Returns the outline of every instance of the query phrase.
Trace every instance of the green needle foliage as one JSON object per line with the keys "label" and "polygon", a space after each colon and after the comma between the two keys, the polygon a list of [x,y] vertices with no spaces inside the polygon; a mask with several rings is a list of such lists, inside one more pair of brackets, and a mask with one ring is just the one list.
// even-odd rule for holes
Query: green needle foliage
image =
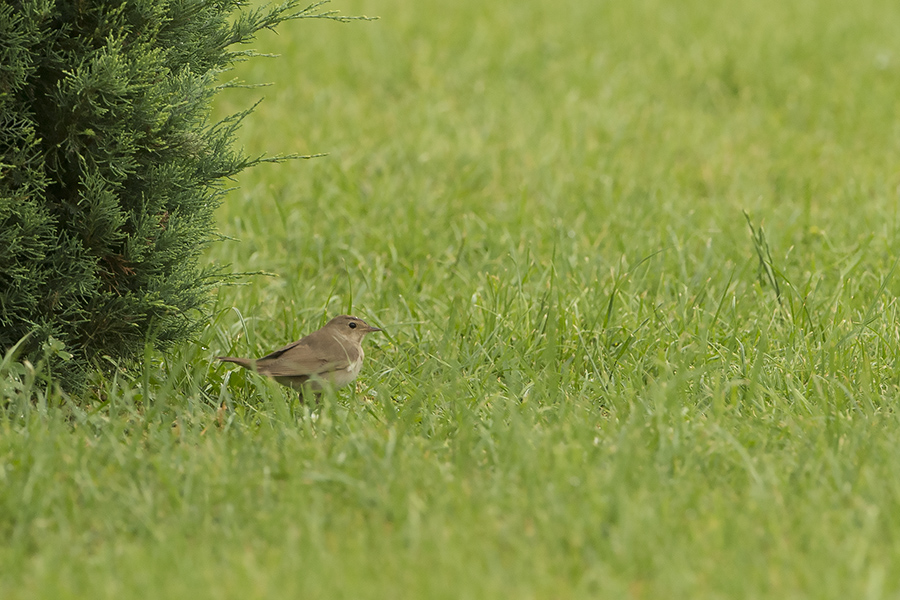
{"label": "green needle foliage", "polygon": [[322,2],[300,9],[296,0],[272,7],[241,11],[239,0],[144,0],[93,2],[70,0],[25,0],[0,6],[0,348],[9,349],[27,336],[21,348],[32,361],[52,337],[62,342],[70,352],[56,354],[70,359],[63,372],[78,373],[104,354],[117,360],[136,358],[148,340],[162,349],[187,338],[194,330],[211,286],[221,281],[216,265],[201,266],[197,259],[214,236],[213,213],[221,200],[226,180],[263,159],[250,159],[233,148],[234,133],[249,109],[217,121],[210,119],[211,100],[224,86],[216,83],[223,70],[254,54],[239,47],[262,29],[270,29],[290,18],[345,18],[320,9]]}

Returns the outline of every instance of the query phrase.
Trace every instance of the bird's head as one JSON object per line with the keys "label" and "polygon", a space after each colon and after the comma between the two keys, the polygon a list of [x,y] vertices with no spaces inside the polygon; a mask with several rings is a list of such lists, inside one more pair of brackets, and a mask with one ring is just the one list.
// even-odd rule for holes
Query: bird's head
{"label": "bird's head", "polygon": [[333,318],[326,324],[326,328],[338,334],[351,339],[361,340],[366,334],[374,332],[383,331],[379,328],[370,326],[363,320],[353,316],[347,315],[341,315]]}

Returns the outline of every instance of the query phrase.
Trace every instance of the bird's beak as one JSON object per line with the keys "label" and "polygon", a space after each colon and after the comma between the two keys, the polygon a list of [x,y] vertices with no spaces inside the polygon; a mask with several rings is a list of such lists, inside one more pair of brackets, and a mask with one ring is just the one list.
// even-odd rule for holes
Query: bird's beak
{"label": "bird's beak", "polygon": [[384,331],[380,328],[374,327],[371,326],[368,326],[368,328],[367,333],[374,332],[379,332]]}

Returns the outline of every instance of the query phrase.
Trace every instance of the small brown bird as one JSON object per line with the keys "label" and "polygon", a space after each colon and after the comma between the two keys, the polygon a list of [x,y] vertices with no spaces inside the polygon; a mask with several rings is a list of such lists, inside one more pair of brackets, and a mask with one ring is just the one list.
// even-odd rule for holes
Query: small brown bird
{"label": "small brown bird", "polygon": [[359,318],[347,315],[342,315],[333,318],[322,328],[257,360],[231,357],[218,357],[220,361],[235,363],[243,367],[273,378],[279,383],[297,390],[304,388],[317,393],[321,392],[326,384],[337,389],[349,384],[359,375],[365,355],[361,343],[366,334],[383,330],[370,326]]}

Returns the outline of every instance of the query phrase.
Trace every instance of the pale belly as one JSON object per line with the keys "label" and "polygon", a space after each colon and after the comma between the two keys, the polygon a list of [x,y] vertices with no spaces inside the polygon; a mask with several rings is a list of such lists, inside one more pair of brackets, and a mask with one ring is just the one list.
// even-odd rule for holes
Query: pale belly
{"label": "pale belly", "polygon": [[345,369],[334,371],[328,374],[326,378],[336,388],[341,388],[349,384],[357,378],[361,370],[363,361],[361,357],[357,362],[352,363]]}
{"label": "pale belly", "polygon": [[283,377],[275,379],[285,385],[298,389],[305,386],[308,389],[314,392],[318,392],[322,390],[325,385],[330,385],[334,389],[339,389],[349,384],[356,379],[361,370],[363,361],[362,355],[357,361],[350,364],[347,368],[320,374],[311,377],[293,378]]}

